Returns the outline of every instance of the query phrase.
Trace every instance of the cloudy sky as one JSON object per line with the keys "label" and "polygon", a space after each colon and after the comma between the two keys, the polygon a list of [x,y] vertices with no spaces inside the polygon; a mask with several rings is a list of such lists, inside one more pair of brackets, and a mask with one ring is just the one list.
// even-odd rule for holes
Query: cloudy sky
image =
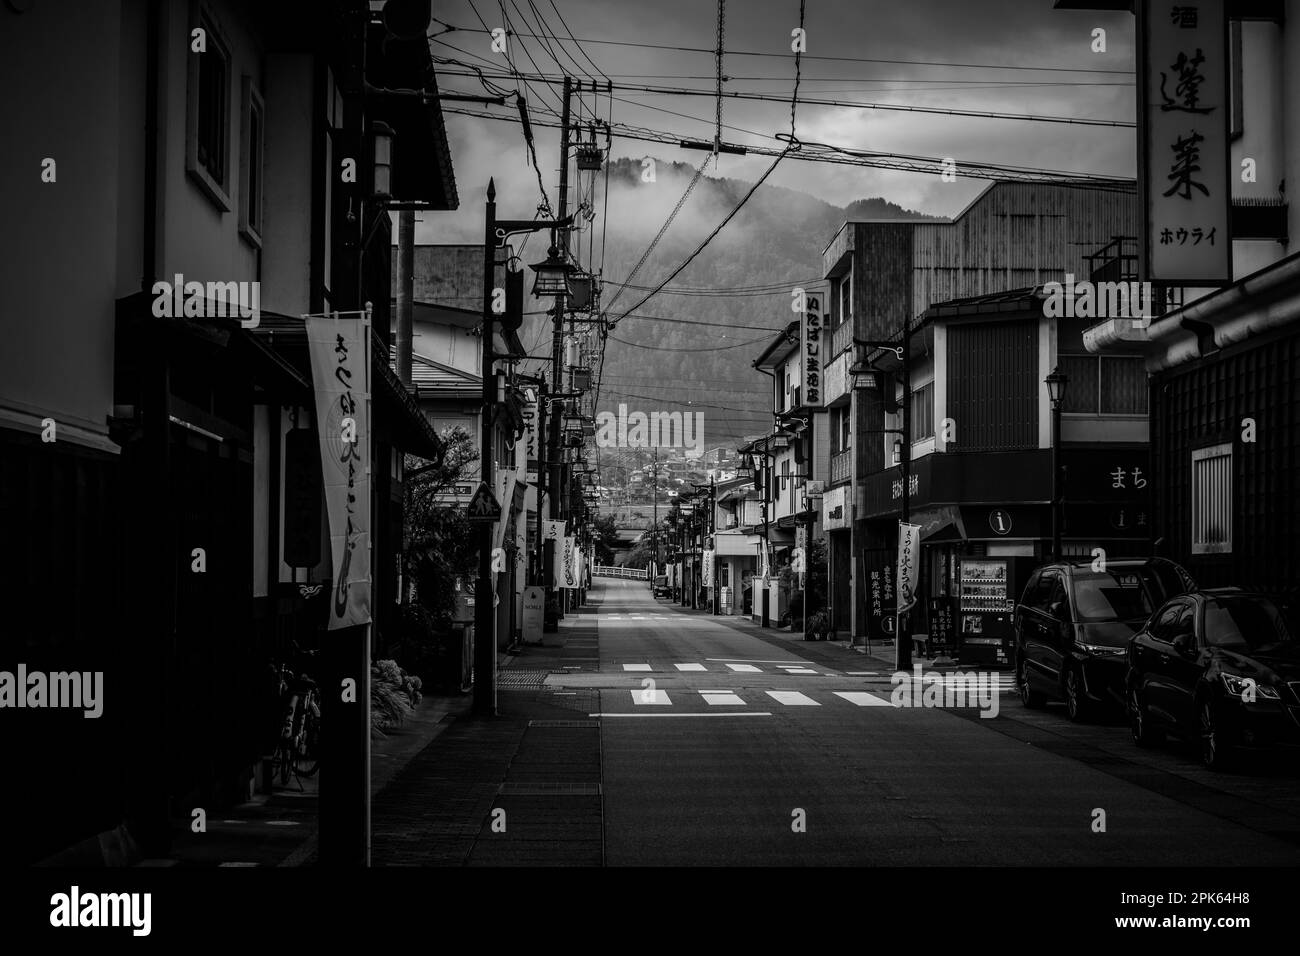
{"label": "cloudy sky", "polygon": [[[1127,13],[1054,10],[1051,0],[909,0],[900,4],[864,0],[804,0],[807,53],[802,62],[800,97],[1050,116],[1133,121],[1133,17]],[[717,3],[679,0],[447,0],[434,5],[436,31],[455,26],[430,43],[435,56],[453,58],[490,74],[510,71],[506,56],[492,50],[489,30],[509,24],[509,59],[521,73],[608,77],[617,85],[715,90],[715,56],[676,48],[714,48],[717,28]],[[1133,176],[1135,141],[1133,129],[913,113],[800,103],[796,116],[799,139],[871,150],[1100,174]],[[788,132],[795,66],[790,33],[799,24],[799,0],[728,0],[725,23],[725,90],[771,94],[783,102],[723,99],[724,142],[781,147],[774,135]],[[418,242],[478,241],[482,234],[483,193],[489,176],[495,177],[501,216],[532,217],[540,195],[518,124],[450,113],[458,106],[516,118],[515,108],[444,103],[461,210],[424,218],[417,230]],[[925,213],[950,215],[960,210],[985,183],[965,178],[950,184],[933,175],[786,160],[768,180],[839,205],[877,195]],[[619,122],[684,137],[712,140],[716,103],[712,96],[685,96],[615,88],[613,98],[583,94],[578,108]],[[615,137],[611,155],[699,164],[707,153]],[[557,194],[558,132],[538,126],[535,133],[539,164],[552,204]],[[535,123],[554,121],[560,104],[559,85],[530,81],[525,90]],[[708,174],[754,180],[772,163],[768,157],[724,155]],[[483,85],[461,64],[438,64],[442,91],[484,95]],[[1106,52],[1092,52],[1093,30],[1105,29]],[[493,81],[508,90],[520,85],[513,77]]]}

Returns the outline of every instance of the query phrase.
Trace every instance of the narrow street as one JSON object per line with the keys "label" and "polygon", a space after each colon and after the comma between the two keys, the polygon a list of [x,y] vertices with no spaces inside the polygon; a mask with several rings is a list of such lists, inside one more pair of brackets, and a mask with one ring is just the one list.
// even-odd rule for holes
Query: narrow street
{"label": "narrow street", "polygon": [[[1295,863],[1300,820],[1294,774],[1211,775],[1175,745],[1148,753],[1135,748],[1124,725],[1071,725],[1060,708],[1026,713],[1008,685],[997,718],[980,718],[977,712],[890,707],[890,667],[865,656],[778,632],[678,608],[635,581],[596,578],[588,612],[567,618],[562,628],[595,622],[600,662],[574,663],[544,679],[545,694],[564,707],[587,701],[599,726],[606,865],[1214,865]],[[1105,810],[1106,832],[1093,832],[1095,809]],[[512,828],[497,839],[527,841],[525,830]],[[797,811],[803,811],[807,832],[793,831]]]}

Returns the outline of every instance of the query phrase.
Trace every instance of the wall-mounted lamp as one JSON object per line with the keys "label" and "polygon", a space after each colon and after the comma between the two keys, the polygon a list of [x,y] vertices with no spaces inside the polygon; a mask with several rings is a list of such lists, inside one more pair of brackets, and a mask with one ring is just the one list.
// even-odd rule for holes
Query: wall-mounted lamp
{"label": "wall-mounted lamp", "polygon": [[371,133],[373,144],[373,189],[372,193],[375,198],[386,199],[391,197],[391,177],[394,134],[392,128],[385,123],[378,121],[371,123]]}

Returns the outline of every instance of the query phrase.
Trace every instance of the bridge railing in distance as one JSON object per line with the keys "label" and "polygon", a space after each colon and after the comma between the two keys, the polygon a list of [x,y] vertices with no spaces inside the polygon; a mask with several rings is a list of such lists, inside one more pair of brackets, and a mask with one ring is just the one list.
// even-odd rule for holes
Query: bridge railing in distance
{"label": "bridge railing in distance", "polygon": [[641,569],[609,566],[593,565],[592,570],[593,576],[621,578],[637,580],[648,580],[648,569]]}

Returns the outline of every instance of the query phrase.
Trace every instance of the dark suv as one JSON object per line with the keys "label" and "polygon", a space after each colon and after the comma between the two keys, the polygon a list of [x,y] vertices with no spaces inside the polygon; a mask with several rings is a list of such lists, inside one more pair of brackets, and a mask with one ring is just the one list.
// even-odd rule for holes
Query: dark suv
{"label": "dark suv", "polygon": [[1208,768],[1219,771],[1232,765],[1239,748],[1300,744],[1300,631],[1296,631],[1294,609],[1260,594],[1230,588],[1194,592],[1173,599],[1160,608],[1129,644],[1128,709],[1133,738],[1141,746],[1155,746],[1168,731],[1199,742],[1201,759]]}
{"label": "dark suv", "polygon": [[1086,720],[1100,703],[1123,707],[1128,642],[1157,608],[1172,597],[1196,589],[1193,580],[1181,566],[1162,558],[1105,561],[1104,570],[1095,570],[1092,561],[1054,563],[1037,569],[1030,577],[1014,617],[1016,681],[1023,705],[1030,708],[1040,707],[1049,700],[1065,700],[1071,721]]}

